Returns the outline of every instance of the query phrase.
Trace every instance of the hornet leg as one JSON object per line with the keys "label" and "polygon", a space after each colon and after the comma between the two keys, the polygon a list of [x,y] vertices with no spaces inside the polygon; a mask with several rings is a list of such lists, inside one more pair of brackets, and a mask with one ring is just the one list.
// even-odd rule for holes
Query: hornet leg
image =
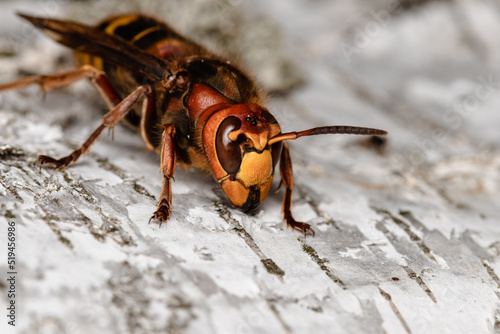
{"label": "hornet leg", "polygon": [[33,84],[38,84],[44,93],[45,93],[54,89],[63,87],[85,78],[89,78],[97,88],[99,92],[108,105],[109,109],[111,109],[122,100],[116,92],[105,73],[90,65],[84,65],[79,68],[74,70],[58,74],[43,76],[30,76],[5,84],[0,84],[0,91],[7,90],[24,88]]}
{"label": "hornet leg", "polygon": [[162,137],[161,162],[161,168],[160,170],[163,175],[163,179],[162,188],[159,200],[159,204],[157,209],[150,220],[158,220],[160,225],[168,220],[171,212],[171,204],[172,200],[171,187],[171,178],[172,180],[175,169],[175,147],[174,143],[175,129],[174,125],[170,124],[165,124]]}
{"label": "hornet leg", "polygon": [[114,127],[133,107],[136,102],[150,90],[150,86],[139,86],[128,96],[124,99],[104,116],[102,123],[89,137],[89,138],[74,151],[70,154],[60,159],[55,159],[49,156],[41,155],[38,158],[35,163],[39,163],[41,165],[47,164],[59,169],[66,168],[72,163],[74,164],[79,158],[82,155],[86,154],[95,141],[98,139],[102,132],[107,127]]}
{"label": "hornet leg", "polygon": [[293,179],[292,164],[287,144],[283,142],[283,148],[281,153],[280,164],[280,172],[282,181],[286,188],[283,204],[283,216],[288,226],[296,230],[303,232],[305,236],[309,231],[314,236],[314,231],[309,224],[301,222],[297,222],[293,217],[291,212],[292,198],[292,191],[294,186]]}
{"label": "hornet leg", "polygon": [[132,108],[135,103],[145,94],[151,90],[149,86],[140,86],[133,91],[129,96],[122,100],[113,87],[106,74],[90,65],[84,65],[77,69],[59,74],[43,76],[31,76],[23,78],[7,84],[0,85],[0,91],[12,89],[19,89],[24,88],[33,84],[38,84],[44,93],[73,83],[79,80],[86,78],[90,78],[110,109],[110,110],[103,118],[102,124],[98,127],[80,147],[67,156],[60,159],[55,159],[49,156],[40,155],[36,161],[42,165],[47,164],[51,165],[57,168],[65,168],[78,160],[80,156],[86,154],[94,142],[98,139],[105,127],[114,127]]}

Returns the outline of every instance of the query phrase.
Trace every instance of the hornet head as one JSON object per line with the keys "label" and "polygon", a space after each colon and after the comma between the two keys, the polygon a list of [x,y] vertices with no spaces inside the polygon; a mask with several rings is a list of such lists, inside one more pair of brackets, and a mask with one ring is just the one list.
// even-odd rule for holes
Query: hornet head
{"label": "hornet head", "polygon": [[255,104],[238,104],[230,105],[211,114],[204,127],[202,135],[204,148],[211,168],[215,178],[227,196],[234,205],[241,208],[245,211],[250,211],[256,208],[265,198],[271,186],[275,167],[279,160],[282,147],[281,141],[270,145],[269,140],[282,132],[275,118],[265,109]]}

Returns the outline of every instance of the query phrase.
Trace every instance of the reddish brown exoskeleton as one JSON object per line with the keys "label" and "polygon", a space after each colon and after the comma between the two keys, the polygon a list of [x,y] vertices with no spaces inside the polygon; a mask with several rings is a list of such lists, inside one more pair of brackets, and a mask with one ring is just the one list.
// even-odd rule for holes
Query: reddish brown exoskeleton
{"label": "reddish brown exoskeleton", "polygon": [[103,118],[102,123],[79,148],[67,156],[59,159],[41,155],[37,159],[38,164],[64,168],[74,163],[87,152],[105,128],[112,128],[121,121],[140,132],[146,145],[160,153],[163,183],[158,206],[151,219],[160,223],[167,222],[171,212],[171,183],[176,163],[195,167],[210,172],[233,204],[245,211],[252,211],[264,200],[270,189],[275,169],[278,163],[282,181],[286,189],[283,204],[284,219],[289,227],[307,233],[314,233],[309,224],[295,221],[291,213],[293,181],[291,158],[285,140],[292,140],[304,136],[338,133],[369,135],[386,135],[384,130],[346,126],[325,126],[298,132],[282,133],[278,122],[263,105],[263,94],[257,90],[252,80],[238,67],[228,60],[217,56],[179,34],[167,25],[153,18],[138,14],[110,17],[93,27],[74,22],[20,15],[45,32],[56,41],[77,51],[82,66],[75,70],[55,75],[26,77],[0,86],[0,90],[17,89],[37,83],[44,92],[67,85],[84,78],[91,79],[111,110]]}

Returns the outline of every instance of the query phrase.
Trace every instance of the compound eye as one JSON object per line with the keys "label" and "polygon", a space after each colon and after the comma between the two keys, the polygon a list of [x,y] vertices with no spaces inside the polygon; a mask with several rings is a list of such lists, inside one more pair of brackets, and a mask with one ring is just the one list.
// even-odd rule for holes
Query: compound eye
{"label": "compound eye", "polygon": [[231,116],[225,119],[219,126],[216,137],[216,148],[218,159],[225,171],[229,173],[236,173],[239,169],[241,163],[242,157],[240,146],[241,141],[239,140],[235,142],[229,139],[229,133],[233,131],[238,130],[241,126],[241,122],[239,118]]}

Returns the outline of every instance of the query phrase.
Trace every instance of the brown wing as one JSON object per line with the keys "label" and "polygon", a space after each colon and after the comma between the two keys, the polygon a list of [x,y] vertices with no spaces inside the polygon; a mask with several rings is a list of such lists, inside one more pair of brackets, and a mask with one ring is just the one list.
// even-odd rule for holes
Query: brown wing
{"label": "brown wing", "polygon": [[118,37],[109,35],[104,32],[92,27],[74,22],[30,16],[19,12],[18,15],[27,20],[35,26],[40,29],[57,42],[80,52],[86,53],[103,58],[108,62],[127,69],[133,72],[138,72],[155,81],[159,81],[171,74],[168,69],[169,63],[146,52]]}

